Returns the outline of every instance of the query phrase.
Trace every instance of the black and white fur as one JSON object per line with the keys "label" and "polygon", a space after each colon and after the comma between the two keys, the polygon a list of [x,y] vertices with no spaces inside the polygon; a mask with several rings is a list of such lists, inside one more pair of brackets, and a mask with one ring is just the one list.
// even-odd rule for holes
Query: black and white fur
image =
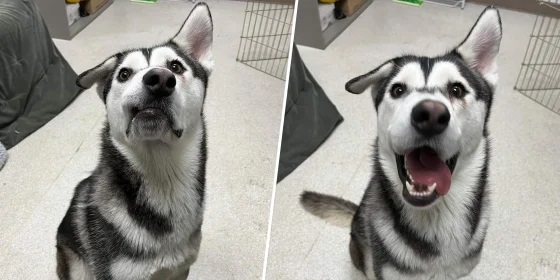
{"label": "black and white fur", "polygon": [[[203,108],[208,82],[213,66],[212,48],[213,26],[210,12],[206,4],[200,2],[193,9],[177,34],[166,43],[152,47],[128,50],[113,55],[99,65],[81,74],[76,81],[79,86],[87,90],[95,84],[107,110],[107,121],[102,133],[100,160],[93,174],[78,184],[69,208],[58,229],[57,238],[57,272],[60,279],[186,279],[190,267],[196,260],[201,240],[207,149]],[[149,73],[157,73],[154,84],[165,77],[167,91],[164,95],[161,86],[152,90],[147,86]]]}
{"label": "black and white fur", "polygon": [[[345,88],[352,93],[361,93],[370,87],[378,117],[378,132],[374,147],[374,174],[359,206],[340,198],[311,192],[304,192],[301,198],[302,206],[311,213],[340,225],[351,225],[350,252],[354,265],[370,279],[456,279],[468,275],[479,262],[489,220],[489,199],[488,174],[490,151],[490,142],[487,125],[495,89],[497,85],[497,57],[502,35],[500,16],[497,9],[488,6],[482,13],[467,37],[458,47],[443,55],[435,57],[424,57],[409,55],[391,59],[370,72],[350,80]],[[404,184],[399,174],[396,156],[421,146],[431,147],[443,161],[454,159],[450,191],[423,208],[413,205],[403,197]],[[450,112],[449,125],[440,135],[428,138],[417,133],[411,124],[411,111],[414,105],[424,100],[433,100],[443,103]],[[450,82],[462,84],[466,93],[463,97],[456,97],[448,91]],[[395,83],[405,84],[407,91],[399,96],[394,96],[390,90]]]}

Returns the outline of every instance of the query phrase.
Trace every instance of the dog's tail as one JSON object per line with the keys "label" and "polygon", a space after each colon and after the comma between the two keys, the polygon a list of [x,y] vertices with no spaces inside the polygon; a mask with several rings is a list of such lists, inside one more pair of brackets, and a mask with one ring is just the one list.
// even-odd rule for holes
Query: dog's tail
{"label": "dog's tail", "polygon": [[354,215],[358,209],[358,205],[350,201],[345,200],[341,198],[309,191],[304,191],[300,197],[300,202],[304,209],[316,216],[334,225],[342,227],[350,227]]}

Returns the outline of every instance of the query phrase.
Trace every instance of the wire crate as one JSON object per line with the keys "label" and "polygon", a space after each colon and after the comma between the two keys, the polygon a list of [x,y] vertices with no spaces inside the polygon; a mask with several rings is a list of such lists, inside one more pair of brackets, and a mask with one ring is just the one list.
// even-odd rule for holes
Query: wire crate
{"label": "wire crate", "polygon": [[[545,16],[537,16],[534,25],[518,77],[515,87],[516,90],[543,106],[560,115],[560,22],[558,18]],[[560,18],[560,0],[549,0],[545,1],[539,0],[540,4],[552,9]]]}
{"label": "wire crate", "polygon": [[237,57],[237,61],[255,69],[285,81],[290,47],[290,41],[292,30],[292,24],[294,9],[294,0],[262,0],[260,1],[247,1],[244,20]]}
{"label": "wire crate", "polygon": [[441,5],[451,7],[456,7],[458,6],[462,8],[460,9],[464,9],[466,0],[425,0],[424,2],[428,3]]}

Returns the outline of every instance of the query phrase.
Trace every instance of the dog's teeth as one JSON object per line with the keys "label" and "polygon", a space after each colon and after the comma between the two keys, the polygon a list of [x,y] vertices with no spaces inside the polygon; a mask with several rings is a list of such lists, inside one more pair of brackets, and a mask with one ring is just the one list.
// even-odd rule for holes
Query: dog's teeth
{"label": "dog's teeth", "polygon": [[428,192],[430,193],[434,191],[437,185],[436,183],[431,184],[433,185],[428,186]]}
{"label": "dog's teeth", "polygon": [[406,186],[410,194],[413,194],[414,192],[414,186],[412,184],[407,181],[406,184]]}
{"label": "dog's teeth", "polygon": [[421,190],[417,191],[414,184],[407,181],[406,182],[406,186],[410,195],[420,197],[426,197],[431,195],[435,189],[437,185],[438,184],[434,183],[426,188],[425,190]]}

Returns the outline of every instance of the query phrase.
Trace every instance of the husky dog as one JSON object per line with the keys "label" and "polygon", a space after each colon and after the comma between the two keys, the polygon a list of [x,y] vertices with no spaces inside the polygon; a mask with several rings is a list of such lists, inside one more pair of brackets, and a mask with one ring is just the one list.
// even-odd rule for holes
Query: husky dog
{"label": "husky dog", "polygon": [[213,68],[212,45],[213,24],[207,4],[199,3],[193,9],[177,34],[165,44],[120,52],[79,76],[76,83],[85,90],[95,84],[107,110],[107,122],[102,132],[100,160],[93,174],[78,184],[69,208],[58,229],[57,238],[57,272],[60,279],[186,279],[191,264],[196,260],[201,240],[206,162],[206,138],[203,108],[209,76]]}
{"label": "husky dog", "polygon": [[347,82],[346,89],[353,94],[363,93],[370,86],[378,119],[378,132],[374,147],[374,174],[359,206],[339,198],[305,191],[300,200],[304,208],[313,214],[341,225],[351,225],[350,253],[354,265],[370,279],[455,279],[468,275],[479,262],[489,218],[489,192],[487,179],[490,151],[490,143],[487,125],[497,80],[497,59],[502,33],[499,11],[492,7],[486,7],[464,41],[451,51],[438,57],[403,56],[392,59],[373,70]]}

